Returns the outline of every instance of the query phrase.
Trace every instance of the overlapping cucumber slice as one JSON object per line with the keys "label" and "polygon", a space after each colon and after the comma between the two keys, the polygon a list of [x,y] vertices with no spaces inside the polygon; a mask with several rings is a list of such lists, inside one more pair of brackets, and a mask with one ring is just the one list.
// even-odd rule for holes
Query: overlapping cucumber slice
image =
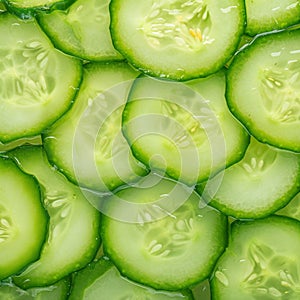
{"label": "overlapping cucumber slice", "polygon": [[0,40],[0,120],[0,142],[8,142],[20,138],[37,135],[62,115],[70,106],[81,80],[81,62],[74,58],[67,56],[56,50],[37,24],[34,20],[27,21],[23,21],[8,13],[4,13],[0,15],[0,36],[5,37]]}
{"label": "overlapping cucumber slice", "polygon": [[134,0],[112,0],[110,7],[112,20],[111,25],[111,31],[114,45],[118,51],[135,66],[143,72],[159,77],[165,77],[180,80],[185,80],[210,74],[221,68],[235,51],[240,37],[243,32],[245,19],[244,2],[239,0],[216,1],[212,0],[172,0],[158,1],[146,0],[138,2]]}
{"label": "overlapping cucumber slice", "polygon": [[0,157],[0,251],[0,280],[12,275],[17,272],[21,271],[28,264],[38,259],[40,251],[44,241],[47,228],[48,218],[46,213],[42,205],[39,187],[36,180],[31,176],[22,172],[13,161],[6,158]]}
{"label": "overlapping cucumber slice", "polygon": [[110,23],[109,4],[108,0],[103,1],[93,0],[78,0],[65,11],[56,10],[48,14],[42,13],[37,15],[39,23],[43,29],[51,39],[55,46],[65,52],[70,54],[90,61],[117,60],[123,59],[122,55],[115,50],[112,44],[109,28]]}
{"label": "overlapping cucumber slice", "polygon": [[249,142],[249,137],[246,131],[232,116],[229,111],[224,97],[225,89],[225,71],[221,71],[206,78],[193,80],[183,83],[147,77],[140,77],[134,83],[128,98],[123,114],[123,132],[136,157],[151,168],[163,171],[174,179],[179,180],[189,185],[206,180],[228,166],[240,160],[243,156]]}
{"label": "overlapping cucumber slice", "polygon": [[45,286],[50,285],[63,278],[69,274],[83,267],[93,259],[96,254],[100,243],[99,230],[100,214],[87,200],[79,188],[71,183],[61,174],[55,169],[50,166],[45,153],[41,147],[29,146],[11,151],[10,156],[15,159],[23,170],[28,173],[33,175],[37,178],[42,189],[43,203],[50,217],[48,233],[44,235],[45,241],[39,259],[28,266],[19,274],[13,277],[14,283],[25,289],[38,286]]}
{"label": "overlapping cucumber slice", "polygon": [[300,90],[300,53],[299,49],[300,37],[300,30],[298,29],[264,35],[257,38],[248,46],[238,53],[230,66],[227,85],[227,98],[229,107],[232,112],[246,127],[252,135],[262,142],[271,144],[277,147],[297,152],[300,152],[300,102],[299,98]]}

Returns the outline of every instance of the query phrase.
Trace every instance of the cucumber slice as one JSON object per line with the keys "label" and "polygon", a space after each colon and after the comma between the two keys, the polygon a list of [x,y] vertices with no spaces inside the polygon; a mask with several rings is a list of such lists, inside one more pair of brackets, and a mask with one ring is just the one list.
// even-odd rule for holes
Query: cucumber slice
{"label": "cucumber slice", "polygon": [[228,215],[241,219],[250,218],[258,218],[267,216],[286,205],[300,189],[300,155],[295,153],[282,150],[260,143],[252,138],[249,146],[242,160],[225,170],[223,174],[217,175],[205,184],[205,193],[202,194],[203,185],[199,187],[200,195],[211,205]]}
{"label": "cucumber slice", "polygon": [[5,152],[11,150],[20,146],[29,144],[32,145],[41,145],[42,143],[41,137],[40,135],[32,137],[24,138],[23,138],[7,143],[4,144],[0,142],[0,153],[3,152]]}
{"label": "cucumber slice", "polygon": [[251,300],[255,299],[272,300],[280,299],[297,300],[300,298],[300,284],[299,280],[300,264],[299,254],[300,244],[300,223],[295,220],[283,217],[273,216],[268,218],[253,221],[239,222],[235,222],[232,226],[232,233],[228,247],[217,263],[211,282],[213,299],[218,300]]}
{"label": "cucumber slice", "polygon": [[299,193],[283,208],[277,212],[276,213],[276,214],[285,216],[290,217],[296,219],[300,221],[300,190]]}
{"label": "cucumber slice", "polygon": [[168,175],[189,185],[205,180],[226,167],[240,160],[243,156],[249,142],[249,135],[240,124],[233,118],[228,109],[224,95],[225,91],[225,71],[221,71],[204,79],[193,80],[183,83],[156,79],[148,77],[141,77],[136,80],[133,86],[123,113],[123,132],[134,153],[135,157],[151,168],[165,171]]}
{"label": "cucumber slice", "polygon": [[40,200],[40,191],[37,182],[33,177],[22,172],[13,161],[0,157],[0,180],[1,184],[0,191],[0,280],[18,272],[28,264],[38,259],[40,251],[44,241],[44,237],[46,233],[48,219]]}
{"label": "cucumber slice", "polygon": [[159,77],[165,77],[180,80],[185,80],[198,77],[203,77],[216,71],[222,67],[234,52],[238,44],[240,36],[244,29],[244,2],[239,0],[226,0],[221,2],[214,0],[168,0],[158,1],[146,0],[142,1],[128,0],[112,0],[110,5],[111,17],[111,32],[115,48],[136,67],[145,73]]}
{"label": "cucumber slice", "polygon": [[32,288],[27,290],[23,290],[18,287],[14,285],[12,281],[8,281],[0,283],[0,299],[11,300],[66,300],[70,289],[71,282],[69,278],[66,278],[61,280],[50,286],[38,288]]}
{"label": "cucumber slice", "polygon": [[261,36],[255,39],[253,43],[243,49],[235,58],[230,66],[228,77],[227,92],[227,99],[229,107],[232,112],[247,128],[257,139],[275,146],[297,152],[300,152],[300,136],[299,132],[300,124],[300,103],[299,99],[300,87],[300,53],[299,49],[300,39],[300,30],[290,30]]}
{"label": "cucumber slice", "polygon": [[61,174],[49,165],[46,155],[41,147],[29,146],[14,150],[10,154],[18,163],[24,171],[35,176],[42,187],[44,205],[50,217],[47,239],[44,245],[39,259],[35,262],[31,264],[20,274],[13,277],[14,283],[25,289],[38,286],[45,286],[50,285],[61,279],[70,273],[83,267],[93,259],[98,249],[100,241],[99,234],[99,226],[100,216],[98,211],[87,201],[78,187],[72,184]]}
{"label": "cucumber slice", "polygon": [[37,12],[42,11],[50,11],[58,9],[62,9],[62,10],[66,9],[69,5],[75,1],[76,0],[2,0],[6,5],[8,9],[11,13],[15,14],[20,17],[20,18],[25,19],[31,18],[35,16]]}
{"label": "cucumber slice", "polygon": [[171,292],[156,290],[136,283],[131,281],[126,278],[122,277],[116,267],[106,258],[102,258],[97,261],[92,263],[75,275],[69,300],[77,300],[112,299],[116,300],[121,299],[138,299],[165,300],[171,299],[172,300],[184,300],[193,299],[190,291],[186,290],[186,291]]}
{"label": "cucumber slice", "polygon": [[81,80],[81,63],[77,60],[67,56],[56,50],[39,27],[35,21],[22,21],[7,13],[2,13],[0,16],[0,36],[2,36],[0,43],[0,122],[0,141],[5,143],[19,138],[37,135],[62,115],[70,106],[79,84]]}
{"label": "cucumber slice", "polygon": [[0,1],[0,14],[6,11],[6,8],[4,4]]}
{"label": "cucumber slice", "polygon": [[156,289],[171,290],[177,290],[184,289],[208,277],[217,259],[223,251],[227,241],[227,219],[218,211],[208,206],[204,205],[201,199],[196,193],[179,183],[150,174],[150,179],[144,180],[134,187],[130,187],[119,191],[105,202],[105,206],[101,232],[102,236],[105,254],[111,259],[123,275],[136,282],[147,285]]}
{"label": "cucumber slice", "polygon": [[39,23],[43,29],[50,38],[56,47],[67,53],[77,56],[83,59],[94,61],[112,60],[118,60],[123,59],[122,55],[115,50],[112,44],[109,28],[110,21],[109,6],[109,0],[100,1],[96,0],[78,0],[67,9],[69,10],[63,11],[56,10],[48,14],[42,13],[37,15]]}
{"label": "cucumber slice", "polygon": [[250,35],[255,35],[259,33],[276,30],[282,29],[297,23],[300,21],[300,4],[299,0],[274,0],[270,1],[260,0],[245,0],[247,20],[246,33]]}
{"label": "cucumber slice", "polygon": [[114,189],[123,184],[134,182],[141,176],[145,175],[147,171],[143,165],[134,159],[128,145],[121,132],[121,121],[123,108],[133,79],[139,74],[124,62],[111,62],[85,65],[83,83],[74,105],[68,113],[43,134],[43,142],[50,160],[74,182],[78,182],[79,185],[103,192],[107,192]]}

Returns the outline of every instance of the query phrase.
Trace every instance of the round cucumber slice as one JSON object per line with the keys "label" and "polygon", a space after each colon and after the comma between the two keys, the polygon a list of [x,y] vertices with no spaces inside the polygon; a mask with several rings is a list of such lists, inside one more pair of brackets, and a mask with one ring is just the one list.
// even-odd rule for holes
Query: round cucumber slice
{"label": "round cucumber slice", "polygon": [[284,217],[274,216],[268,218],[252,221],[238,221],[232,224],[232,232],[228,247],[217,263],[215,269],[211,283],[213,300],[238,300],[242,299],[247,300],[259,299],[274,300],[279,299],[298,300],[300,296],[300,284],[299,280],[300,264],[299,254],[300,244],[300,225],[299,221]]}
{"label": "round cucumber slice", "polygon": [[37,135],[62,115],[70,106],[81,80],[82,67],[80,61],[74,58],[67,56],[55,49],[46,36],[35,21],[23,21],[18,19],[14,16],[6,13],[0,14],[0,36],[2,36],[0,43],[0,117],[1,121],[0,126],[0,142],[8,142],[19,138]]}
{"label": "round cucumber slice", "polygon": [[300,124],[300,102],[299,98],[300,92],[300,52],[299,48],[300,40],[300,30],[290,30],[282,32],[269,34],[258,37],[248,46],[238,53],[229,68],[227,87],[227,97],[228,105],[233,114],[240,120],[255,138],[265,143],[296,152],[300,152],[300,136],[299,132]]}
{"label": "round cucumber slice", "polygon": [[228,109],[224,95],[225,91],[225,73],[223,70],[206,78],[196,79],[182,83],[142,76],[136,79],[131,89],[123,115],[123,132],[137,159],[141,161],[150,168],[166,172],[171,177],[190,185],[206,180],[242,158],[249,142],[249,136],[245,129],[232,116]]}
{"label": "round cucumber slice", "polygon": [[[249,146],[242,160],[228,168],[221,175],[217,174],[214,178],[210,179],[207,183],[199,186],[199,190],[206,202],[220,210],[226,214],[240,219],[265,217],[273,213],[288,203],[300,189],[300,156],[295,153],[279,149],[259,142],[252,138]],[[205,192],[201,192],[204,186]]]}
{"label": "round cucumber slice", "polygon": [[112,260],[122,274],[132,280],[152,287],[156,289],[173,290],[183,289],[203,280],[209,276],[216,261],[226,246],[227,234],[227,219],[218,211],[204,204],[199,196],[191,190],[188,192],[184,186],[171,180],[160,178],[155,184],[132,187],[121,190],[107,200],[102,223],[102,234],[104,251]]}
{"label": "round cucumber slice", "polygon": [[14,158],[25,172],[34,175],[37,179],[42,187],[43,203],[50,217],[49,222],[48,233],[46,236],[46,241],[41,251],[39,259],[29,265],[19,274],[13,276],[14,283],[22,288],[26,289],[38,286],[45,286],[50,285],[88,264],[94,257],[99,247],[100,241],[99,230],[100,216],[99,212],[87,201],[79,187],[72,184],[60,173],[49,164],[45,153],[41,147],[29,146],[19,148],[11,152],[10,156]]}
{"label": "round cucumber slice", "polygon": [[33,177],[22,172],[13,161],[0,157],[0,180],[1,184],[0,193],[0,280],[18,272],[28,264],[38,259],[41,248],[44,242],[45,236],[47,229],[48,218],[40,200],[40,192],[38,184]]}
{"label": "round cucumber slice", "polygon": [[227,0],[222,2],[214,0],[168,0],[158,1],[146,0],[138,2],[134,0],[113,0],[110,5],[111,17],[111,32],[115,48],[135,66],[145,73],[159,77],[165,77],[180,80],[185,80],[198,77],[203,77],[216,71],[222,67],[234,52],[238,44],[240,36],[244,29],[244,2],[239,0]]}

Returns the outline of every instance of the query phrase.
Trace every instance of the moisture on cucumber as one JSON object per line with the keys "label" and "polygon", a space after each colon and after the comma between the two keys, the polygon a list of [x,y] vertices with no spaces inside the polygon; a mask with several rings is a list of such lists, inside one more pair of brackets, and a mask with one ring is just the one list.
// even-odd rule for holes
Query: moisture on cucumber
{"label": "moisture on cucumber", "polygon": [[144,166],[134,158],[126,141],[121,132],[121,121],[123,108],[131,85],[138,73],[125,62],[88,63],[84,69],[84,78],[73,108],[43,134],[43,143],[51,162],[55,164],[71,181],[76,182],[81,186],[104,192],[112,190],[123,184],[133,182],[148,172]]}
{"label": "moisture on cucumber", "polygon": [[55,10],[49,14],[41,13],[37,15],[39,23],[43,29],[51,39],[55,46],[65,52],[70,54],[90,61],[117,60],[123,59],[122,55],[116,51],[112,44],[109,28],[110,21],[109,6],[110,1],[106,0],[102,1],[94,0],[78,0],[65,11]]}
{"label": "moisture on cucumber", "polygon": [[111,19],[111,32],[115,48],[136,67],[143,72],[159,77],[165,77],[180,80],[185,80],[197,77],[202,77],[212,73],[221,68],[235,51],[241,34],[243,33],[245,17],[244,2],[240,0],[227,0],[223,1],[209,0],[165,0],[161,1],[145,0],[141,1],[129,0],[112,0],[110,5]]}
{"label": "moisture on cucumber", "polygon": [[67,56],[56,50],[37,24],[34,20],[26,21],[20,20],[8,13],[2,13],[0,16],[0,53],[1,57],[0,62],[0,141],[4,143],[20,138],[32,136],[40,134],[42,130],[49,126],[65,112],[69,108],[81,80],[81,62],[75,58]]}
{"label": "moisture on cucumber", "polygon": [[98,249],[100,242],[99,232],[100,214],[86,199],[79,188],[71,183],[61,174],[50,166],[43,148],[36,146],[29,146],[16,149],[9,153],[10,157],[16,160],[20,167],[25,172],[35,176],[39,182],[42,190],[43,202],[46,209],[50,217],[48,231],[39,259],[34,262],[24,269],[20,274],[13,276],[14,283],[25,289],[37,286],[43,286],[52,284],[66,276],[70,273],[83,267],[93,259]]}
{"label": "moisture on cucumber", "polygon": [[14,162],[6,158],[0,157],[0,251],[0,280],[20,271],[24,267],[38,258],[44,241],[47,228],[48,218],[41,202],[40,190],[37,181],[31,176],[22,172]]}
{"label": "moisture on cucumber", "polygon": [[121,275],[116,267],[105,256],[97,261],[93,262],[83,269],[75,274],[69,300],[81,300],[110,299],[133,299],[170,300],[189,300],[193,299],[190,291],[186,290],[182,291],[170,292],[159,290],[155,290],[146,286],[141,285],[129,280]]}
{"label": "moisture on cucumber", "polygon": [[125,108],[123,112],[123,132],[134,153],[135,157],[151,168],[165,171],[168,175],[189,185],[206,180],[228,166],[240,160],[243,156],[249,142],[249,137],[246,131],[232,116],[229,111],[224,97],[225,89],[225,73],[223,70],[206,78],[197,79],[184,82],[175,82],[142,76],[137,79],[133,85]]}
{"label": "moisture on cucumber", "polygon": [[211,283],[213,300],[251,300],[255,299],[274,300],[279,299],[298,300],[300,297],[300,283],[299,279],[300,265],[299,253],[300,245],[300,225],[299,221],[284,217],[274,216],[263,219],[248,221],[237,221],[232,224],[231,236],[228,247],[217,263],[213,274]]}
{"label": "moisture on cucumber", "polygon": [[260,33],[282,29],[292,25],[300,22],[300,4],[299,0],[274,0],[270,1],[260,0],[245,0],[246,13],[247,19],[246,33],[253,36]]}
{"label": "moisture on cucumber", "polygon": [[[264,217],[273,213],[287,204],[300,189],[300,155],[295,153],[275,148],[259,142],[252,138],[249,146],[242,160],[225,170],[224,173],[217,175],[206,183],[199,186],[200,193],[206,201],[224,213],[239,219],[254,218]],[[204,188],[204,193],[200,190]]]}
{"label": "moisture on cucumber", "polygon": [[258,37],[251,43],[236,55],[229,69],[227,84],[227,99],[229,107],[233,114],[242,122],[252,135],[262,142],[271,144],[277,147],[297,152],[300,152],[300,102],[299,98],[300,90],[300,30],[295,29],[276,33],[268,34]]}
{"label": "moisture on cucumber", "polygon": [[105,206],[101,232],[105,254],[111,259],[123,275],[134,281],[150,286],[157,289],[172,290],[184,289],[203,280],[209,276],[216,261],[225,248],[227,241],[227,219],[220,212],[206,205],[192,189],[188,189],[180,183],[151,174],[135,186],[123,189],[119,191],[105,202]]}

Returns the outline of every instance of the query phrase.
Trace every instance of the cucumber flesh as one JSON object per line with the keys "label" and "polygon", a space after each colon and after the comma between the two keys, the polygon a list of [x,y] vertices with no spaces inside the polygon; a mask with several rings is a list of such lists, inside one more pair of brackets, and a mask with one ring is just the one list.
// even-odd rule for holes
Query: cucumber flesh
{"label": "cucumber flesh", "polygon": [[300,53],[299,49],[300,39],[300,29],[294,29],[260,36],[238,53],[230,66],[227,83],[227,97],[228,105],[231,111],[244,125],[255,138],[265,143],[268,143],[274,146],[296,152],[300,152],[300,104],[299,100],[300,86]]}
{"label": "cucumber flesh", "polygon": [[266,217],[284,206],[293,198],[300,188],[300,158],[299,154],[282,150],[259,142],[252,138],[248,148],[243,159],[239,162],[226,169],[223,174],[219,174],[215,177],[209,180],[205,185],[205,192],[202,193],[203,186],[199,186],[199,191],[203,198],[209,203],[226,214],[241,219]]}
{"label": "cucumber flesh", "polygon": [[136,79],[130,92],[126,106],[123,113],[123,132],[134,153],[135,157],[151,168],[166,172],[167,175],[188,185],[192,185],[208,179],[226,167],[240,160],[243,156],[249,142],[249,137],[247,132],[232,116],[229,111],[224,97],[225,89],[225,71],[221,71],[204,79],[191,80],[184,83],[161,80],[143,76]]}
{"label": "cucumber flesh", "polygon": [[40,190],[38,184],[35,179],[31,176],[22,172],[13,161],[0,157],[0,180],[1,184],[0,193],[0,280],[5,278],[19,271],[30,263],[38,259],[47,229],[48,218],[42,205],[40,197]]}
{"label": "cucumber flesh", "polygon": [[280,299],[297,300],[300,296],[300,284],[299,279],[300,261],[299,257],[300,241],[300,222],[286,217],[273,216],[263,219],[242,222],[238,221],[233,223],[231,237],[228,247],[219,260],[215,268],[211,283],[213,300],[238,300],[242,299],[249,300],[257,299],[272,300]]}
{"label": "cucumber flesh", "polygon": [[192,299],[191,293],[188,291],[169,292],[165,291],[157,290],[135,283],[120,275],[119,271],[117,269],[108,259],[104,257],[95,262],[93,262],[84,269],[80,271],[75,275],[69,300],[78,300],[83,299],[87,300],[102,299],[129,299],[136,300],[140,299],[163,300],[173,299],[174,300],[187,300]]}
{"label": "cucumber flesh", "polygon": [[[152,174],[147,180],[141,182],[135,187],[131,187],[121,190],[109,198],[106,202],[101,230],[105,254],[110,258],[124,276],[136,282],[150,286],[156,289],[171,290],[184,289],[207,278],[210,274],[217,259],[223,251],[227,241],[227,219],[219,212],[208,206],[203,205],[201,198],[195,193],[179,183]],[[149,180],[155,182],[150,185]]]}
{"label": "cucumber flesh", "polygon": [[247,34],[251,35],[255,35],[263,32],[272,31],[282,29],[297,23],[300,21],[300,2],[297,0],[275,0],[271,1],[259,0],[247,0],[245,1],[247,20],[247,25],[245,30]]}
{"label": "cucumber flesh", "polygon": [[73,181],[84,187],[106,193],[126,183],[130,184],[148,172],[144,166],[134,158],[126,141],[121,132],[121,125],[122,111],[132,82],[138,74],[126,62],[113,62],[109,63],[92,63],[85,66],[84,77],[78,96],[71,110],[46,131],[43,134],[43,143],[52,163],[53,163]]}
{"label": "cucumber flesh", "polygon": [[119,52],[135,66],[142,71],[153,76],[182,80],[206,76],[216,71],[222,67],[234,52],[238,44],[240,36],[243,32],[245,19],[244,2],[239,0],[227,0],[223,1],[209,0],[202,1],[196,0],[171,0],[157,1],[147,0],[138,2],[134,0],[112,0],[110,5],[111,19],[111,32],[114,45]]}
{"label": "cucumber flesh", "polygon": [[278,211],[275,213],[279,215],[285,216],[296,219],[300,221],[300,190],[299,193],[284,207]]}
{"label": "cucumber flesh", "polygon": [[110,1],[106,0],[105,1],[91,0],[87,1],[83,0],[78,0],[65,11],[56,10],[48,14],[42,13],[37,15],[39,23],[43,29],[50,38],[56,47],[67,53],[90,61],[117,60],[123,59],[122,55],[115,50],[112,44],[109,28],[110,21],[109,6]]}
{"label": "cucumber flesh", "polygon": [[70,273],[83,267],[93,259],[98,249],[100,241],[99,232],[99,227],[100,217],[99,213],[86,199],[79,188],[71,183],[61,174],[50,165],[43,148],[36,146],[28,146],[19,148],[10,152],[10,156],[13,157],[24,171],[35,176],[42,187],[43,203],[50,217],[48,232],[45,243],[42,249],[39,260],[31,264],[21,273],[13,277],[14,283],[25,289],[38,286],[45,286],[50,285],[61,279]]}
{"label": "cucumber flesh", "polygon": [[0,117],[1,121],[0,126],[0,141],[4,143],[20,138],[33,136],[40,134],[42,130],[49,126],[64,113],[68,110],[71,104],[81,80],[82,67],[80,61],[74,58],[67,56],[56,50],[34,20],[27,21],[23,21],[8,13],[4,13],[0,15],[0,34],[1,38],[0,43]]}

